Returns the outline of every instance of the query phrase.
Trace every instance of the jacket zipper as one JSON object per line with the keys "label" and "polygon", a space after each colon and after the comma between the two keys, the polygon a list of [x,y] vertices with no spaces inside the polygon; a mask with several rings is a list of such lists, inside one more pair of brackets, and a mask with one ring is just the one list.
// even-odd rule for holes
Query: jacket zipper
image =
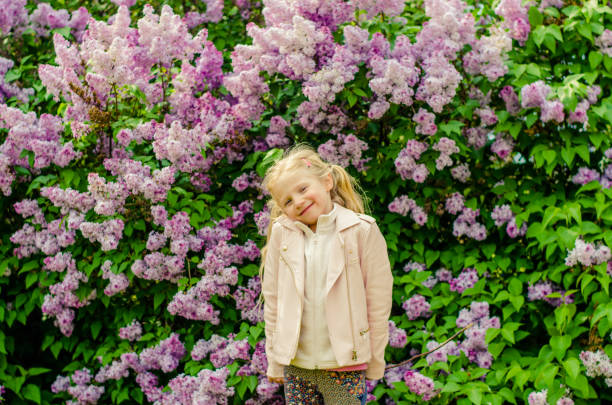
{"label": "jacket zipper", "polygon": [[351,329],[352,341],[353,341],[352,360],[355,361],[357,360],[356,344],[355,340],[354,327],[352,315],[351,301],[349,283],[348,269],[348,265],[349,261],[345,249],[345,277],[346,283],[347,293],[349,308],[349,317]]}

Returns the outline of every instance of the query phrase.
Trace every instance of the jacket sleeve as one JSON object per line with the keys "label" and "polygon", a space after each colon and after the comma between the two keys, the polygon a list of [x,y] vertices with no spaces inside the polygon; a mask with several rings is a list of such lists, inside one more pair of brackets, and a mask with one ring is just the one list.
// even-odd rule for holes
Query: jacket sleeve
{"label": "jacket sleeve", "polygon": [[264,315],[266,342],[265,348],[268,365],[267,372],[267,376],[272,377],[283,377],[283,366],[276,362],[271,354],[272,352],[272,340],[275,329],[276,331],[277,307],[277,283],[279,256],[280,236],[281,230],[278,225],[274,225],[271,230],[270,238],[264,264],[264,270],[262,286],[262,293],[264,297]]}
{"label": "jacket sleeve", "polygon": [[364,273],[364,282],[366,294],[368,318],[370,334],[372,358],[368,364],[366,375],[369,380],[383,378],[385,367],[384,353],[389,339],[389,328],[388,323],[392,305],[393,278],[388,257],[386,241],[376,223],[372,223],[363,248],[362,269]]}

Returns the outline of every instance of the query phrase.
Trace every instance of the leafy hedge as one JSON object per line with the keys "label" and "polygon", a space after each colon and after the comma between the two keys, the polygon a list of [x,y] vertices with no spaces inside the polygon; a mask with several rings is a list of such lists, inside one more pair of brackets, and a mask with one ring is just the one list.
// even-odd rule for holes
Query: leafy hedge
{"label": "leafy hedge", "polygon": [[438,1],[239,1],[167,2],[115,1],[80,10],[78,1],[25,2],[0,0],[1,57],[0,66],[0,179],[2,219],[0,253],[0,380],[7,403],[219,403],[282,403],[280,386],[267,382],[257,272],[268,219],[260,182],[266,168],[291,144],[304,141],[316,147],[324,158],[347,167],[370,196],[372,211],[387,241],[395,282],[388,363],[397,363],[434,348],[466,326],[472,325],[452,342],[406,366],[389,369],[383,381],[367,383],[371,400],[381,403],[588,403],[612,401],[611,329],[612,161],[611,137],[612,9],[595,1]]}

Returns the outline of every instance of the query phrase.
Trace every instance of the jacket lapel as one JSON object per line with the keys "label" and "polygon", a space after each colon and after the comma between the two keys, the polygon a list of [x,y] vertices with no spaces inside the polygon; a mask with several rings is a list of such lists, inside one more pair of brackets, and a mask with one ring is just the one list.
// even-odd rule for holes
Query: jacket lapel
{"label": "jacket lapel", "polygon": [[[293,273],[297,292],[299,296],[303,297],[304,293],[305,273],[305,267],[304,236],[302,231],[288,218],[284,214],[276,220],[288,229],[284,236],[281,246],[281,254]],[[329,259],[329,263],[326,282],[326,296],[331,289],[344,270],[346,257],[345,254],[343,231],[359,223],[359,218],[356,213],[339,205],[337,207],[338,213],[336,219],[336,234],[332,241],[331,252],[334,252]]]}

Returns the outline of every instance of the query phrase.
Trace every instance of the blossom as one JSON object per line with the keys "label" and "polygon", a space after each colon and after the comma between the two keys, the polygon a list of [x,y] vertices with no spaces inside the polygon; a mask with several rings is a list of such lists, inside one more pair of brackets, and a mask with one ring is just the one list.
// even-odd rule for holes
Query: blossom
{"label": "blossom", "polygon": [[414,320],[420,317],[430,317],[430,305],[422,295],[416,294],[402,304],[402,308],[406,311],[406,314],[409,320]]}

